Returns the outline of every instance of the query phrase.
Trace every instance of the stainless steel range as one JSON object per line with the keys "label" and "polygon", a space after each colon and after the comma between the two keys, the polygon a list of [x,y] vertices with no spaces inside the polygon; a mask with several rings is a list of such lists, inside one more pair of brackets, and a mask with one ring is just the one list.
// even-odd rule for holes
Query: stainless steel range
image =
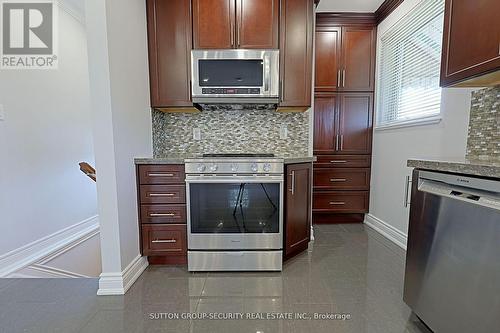
{"label": "stainless steel range", "polygon": [[283,159],[275,157],[271,154],[207,154],[199,158],[185,160],[187,190],[188,250],[188,271],[280,271],[282,267],[283,223]]}

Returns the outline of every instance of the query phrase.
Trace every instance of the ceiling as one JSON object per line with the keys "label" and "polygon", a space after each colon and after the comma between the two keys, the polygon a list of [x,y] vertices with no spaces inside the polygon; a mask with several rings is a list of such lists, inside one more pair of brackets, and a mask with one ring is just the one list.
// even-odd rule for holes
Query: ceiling
{"label": "ceiling", "polygon": [[321,0],[316,12],[375,12],[384,1],[385,0]]}

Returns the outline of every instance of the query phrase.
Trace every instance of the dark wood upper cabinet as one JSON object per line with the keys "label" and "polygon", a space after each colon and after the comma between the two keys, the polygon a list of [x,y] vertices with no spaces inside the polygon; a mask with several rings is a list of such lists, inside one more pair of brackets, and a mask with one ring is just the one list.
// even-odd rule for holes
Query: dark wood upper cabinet
{"label": "dark wood upper cabinet", "polygon": [[350,26],[320,26],[316,27],[315,86],[315,91],[321,92],[350,91],[359,91],[368,92],[374,90],[375,50],[376,40],[376,32],[373,26],[356,25]]}
{"label": "dark wood upper cabinet", "polygon": [[313,149],[315,154],[371,154],[372,138],[373,93],[323,93],[315,95]]}
{"label": "dark wood upper cabinet", "polygon": [[281,0],[280,41],[280,78],[281,90],[279,107],[300,107],[306,109],[310,107],[311,103],[312,79],[313,36],[314,32],[313,23],[313,7],[314,5],[312,0]]}
{"label": "dark wood upper cabinet", "polygon": [[483,86],[500,84],[500,26],[499,22],[500,0],[481,0],[473,1],[445,0],[445,12],[442,60],[441,65],[441,86]]}
{"label": "dark wood upper cabinet", "polygon": [[190,57],[192,32],[191,27],[190,0],[167,1],[163,0],[146,0],[147,10],[148,39],[149,53],[151,107],[192,107],[190,92]]}
{"label": "dark wood upper cabinet", "polygon": [[285,214],[285,223],[286,227],[285,234],[285,258],[289,258],[295,254],[299,253],[306,249],[310,239],[311,217],[311,189],[312,167],[312,163],[303,163],[299,164],[286,165],[286,191]]}
{"label": "dark wood upper cabinet", "polygon": [[334,153],[336,150],[337,141],[336,132],[336,121],[338,105],[337,99],[337,95],[333,94],[324,94],[322,95],[316,95],[314,103],[314,129],[313,148],[315,153]]}
{"label": "dark wood upper cabinet", "polygon": [[233,48],[256,49],[269,49],[278,48],[278,40],[279,0],[193,0],[193,25],[194,49],[229,49]]}
{"label": "dark wood upper cabinet", "polygon": [[317,28],[315,35],[316,36],[315,49],[315,91],[335,91],[340,87],[341,63],[341,27],[333,27],[331,28]]}
{"label": "dark wood upper cabinet", "polygon": [[236,0],[236,47],[246,49],[276,49],[280,46],[278,44],[279,0]]}
{"label": "dark wood upper cabinet", "polygon": [[226,49],[235,47],[235,0],[192,0],[193,24],[194,49]]}
{"label": "dark wood upper cabinet", "polygon": [[374,87],[375,51],[376,35],[374,27],[342,27],[342,68],[341,79],[342,81],[341,86],[343,91],[372,91]]}
{"label": "dark wood upper cabinet", "polygon": [[338,154],[371,154],[372,136],[373,93],[345,93],[340,94],[338,120],[338,134],[340,138]]}

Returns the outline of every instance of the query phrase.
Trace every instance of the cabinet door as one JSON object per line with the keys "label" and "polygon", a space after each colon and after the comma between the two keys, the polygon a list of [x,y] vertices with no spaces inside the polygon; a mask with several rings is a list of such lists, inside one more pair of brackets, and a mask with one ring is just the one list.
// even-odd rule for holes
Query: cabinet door
{"label": "cabinet door", "polygon": [[286,227],[285,234],[285,257],[287,258],[306,249],[310,238],[311,218],[311,179],[312,163],[303,163],[301,164],[295,164],[287,165],[286,170],[287,179],[286,184],[285,223]]}
{"label": "cabinet door", "polygon": [[339,88],[341,71],[340,67],[341,49],[341,28],[336,27],[332,28],[318,28],[315,34],[316,38],[315,47],[315,91],[335,91]]}
{"label": "cabinet door", "polygon": [[235,47],[235,0],[193,0],[193,27],[194,49],[227,49]]}
{"label": "cabinet door", "polygon": [[338,106],[337,95],[333,94],[327,95],[316,95],[314,105],[314,124],[313,149],[315,154],[320,154],[335,153],[338,145],[336,133],[336,118]]}
{"label": "cabinet door", "polygon": [[236,30],[236,47],[246,49],[278,49],[279,0],[237,0],[236,7]]}
{"label": "cabinet door", "polygon": [[443,46],[443,52],[441,66],[441,86],[447,86],[486,73],[500,69],[500,26],[499,22],[500,0],[486,0],[468,1],[446,0]]}
{"label": "cabinet door", "polygon": [[338,129],[338,133],[340,137],[339,150],[339,154],[370,154],[372,143],[372,121],[373,97],[373,93],[344,93],[340,95],[339,105],[340,104],[339,110]]}
{"label": "cabinet door", "polygon": [[190,62],[191,40],[191,23],[190,0],[169,1],[155,0],[147,0],[147,15],[148,35],[151,103],[151,107],[192,106],[190,94]]}
{"label": "cabinet door", "polygon": [[311,103],[312,77],[313,30],[313,0],[281,0],[280,42],[280,54],[281,58],[280,65],[281,79],[280,106],[285,107],[310,107]]}
{"label": "cabinet door", "polygon": [[344,27],[342,30],[342,64],[343,62],[341,89],[344,91],[374,91],[374,85],[375,51],[375,29],[372,27]]}

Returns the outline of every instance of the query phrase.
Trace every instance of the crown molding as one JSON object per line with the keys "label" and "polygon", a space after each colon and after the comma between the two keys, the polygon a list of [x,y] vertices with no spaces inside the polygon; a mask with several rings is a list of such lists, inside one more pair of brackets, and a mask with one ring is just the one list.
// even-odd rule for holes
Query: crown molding
{"label": "crown molding", "polygon": [[376,18],[375,13],[368,13],[346,12],[322,12],[316,14],[316,26],[320,27],[323,26],[329,26],[336,25],[334,26],[353,25],[376,25]]}
{"label": "crown molding", "polygon": [[377,24],[378,24],[382,21],[396,9],[404,0],[385,0],[379,7],[375,12],[376,20]]}

